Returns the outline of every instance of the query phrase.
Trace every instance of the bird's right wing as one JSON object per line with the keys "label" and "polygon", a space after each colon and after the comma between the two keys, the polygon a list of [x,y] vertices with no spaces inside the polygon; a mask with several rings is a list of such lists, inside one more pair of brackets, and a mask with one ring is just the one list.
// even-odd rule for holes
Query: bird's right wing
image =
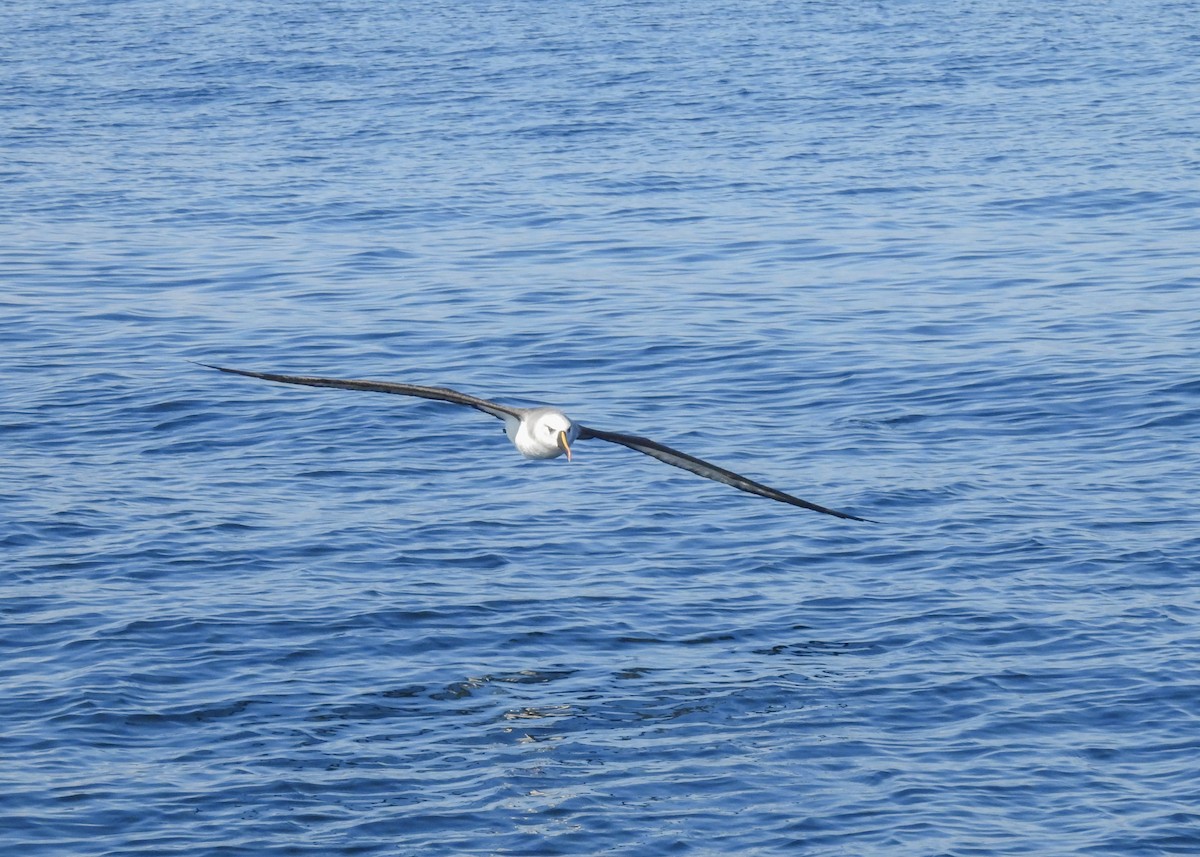
{"label": "bird's right wing", "polygon": [[655,441],[643,437],[599,430],[580,425],[578,436],[581,440],[593,438],[620,445],[701,476],[759,496],[844,519],[868,522],[870,520],[815,504],[762,484],[743,476]]}
{"label": "bird's right wing", "polygon": [[508,417],[521,419],[522,409],[511,407],[446,388],[367,380],[347,380],[308,376],[298,376],[250,371],[199,363],[203,366],[224,372],[281,383],[395,394],[449,402],[470,407],[501,419]]}

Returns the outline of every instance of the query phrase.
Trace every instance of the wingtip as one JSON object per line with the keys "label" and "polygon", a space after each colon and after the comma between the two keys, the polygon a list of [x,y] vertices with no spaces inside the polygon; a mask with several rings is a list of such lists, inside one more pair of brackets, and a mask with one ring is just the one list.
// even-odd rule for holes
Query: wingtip
{"label": "wingtip", "polygon": [[823,508],[818,511],[824,511],[825,513],[841,519],[874,524],[879,524],[880,522],[873,519],[870,519],[848,513],[830,509]]}
{"label": "wingtip", "polygon": [[188,362],[198,366],[232,374],[244,375],[250,377],[260,377],[259,373],[253,373],[246,370],[241,370],[202,362],[188,359]]}
{"label": "wingtip", "polygon": [[839,512],[838,514],[847,519],[859,522],[874,524],[880,524],[881,522],[874,519],[867,518],[865,517],[844,512]]}

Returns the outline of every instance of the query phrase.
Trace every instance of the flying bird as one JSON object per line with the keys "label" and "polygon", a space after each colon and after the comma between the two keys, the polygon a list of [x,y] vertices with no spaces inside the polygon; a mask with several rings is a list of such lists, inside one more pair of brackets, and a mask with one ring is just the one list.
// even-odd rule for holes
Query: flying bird
{"label": "flying bird", "polygon": [[698,475],[762,497],[843,519],[870,522],[866,519],[819,505],[788,494],[648,438],[592,428],[573,421],[559,409],[551,407],[520,408],[501,404],[446,388],[367,380],[349,380],[258,372],[199,363],[198,365],[237,375],[289,384],[385,393],[430,399],[467,406],[503,420],[506,434],[522,455],[532,459],[550,459],[564,454],[571,460],[571,442],[596,439],[623,446]]}

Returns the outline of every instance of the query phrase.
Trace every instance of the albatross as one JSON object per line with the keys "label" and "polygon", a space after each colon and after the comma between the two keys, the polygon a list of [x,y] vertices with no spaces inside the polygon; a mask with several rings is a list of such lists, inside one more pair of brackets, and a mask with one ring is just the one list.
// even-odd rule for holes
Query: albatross
{"label": "albatross", "polygon": [[524,457],[532,459],[551,459],[565,454],[569,462],[572,456],[571,442],[594,439],[622,446],[703,477],[755,495],[842,519],[870,522],[866,519],[801,499],[645,437],[596,429],[574,421],[558,408],[544,406],[523,408],[506,405],[447,388],[371,380],[351,380],[260,372],[199,363],[198,365],[232,374],[287,384],[384,393],[423,398],[466,406],[503,420],[507,437]]}

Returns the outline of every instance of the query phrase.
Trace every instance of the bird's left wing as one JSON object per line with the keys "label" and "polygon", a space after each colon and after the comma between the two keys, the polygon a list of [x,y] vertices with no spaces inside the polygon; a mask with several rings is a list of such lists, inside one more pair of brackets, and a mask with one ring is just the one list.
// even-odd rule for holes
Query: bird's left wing
{"label": "bird's left wing", "polygon": [[308,376],[298,376],[250,371],[199,363],[203,366],[234,374],[282,383],[396,394],[449,402],[471,407],[500,419],[507,417],[521,418],[522,409],[511,407],[446,388],[367,380],[347,380]]}
{"label": "bird's left wing", "polygon": [[821,506],[769,487],[743,476],[649,439],[637,436],[599,430],[580,425],[578,437],[582,440],[593,438],[624,446],[663,462],[744,491],[795,506],[844,519],[871,522],[867,519]]}

